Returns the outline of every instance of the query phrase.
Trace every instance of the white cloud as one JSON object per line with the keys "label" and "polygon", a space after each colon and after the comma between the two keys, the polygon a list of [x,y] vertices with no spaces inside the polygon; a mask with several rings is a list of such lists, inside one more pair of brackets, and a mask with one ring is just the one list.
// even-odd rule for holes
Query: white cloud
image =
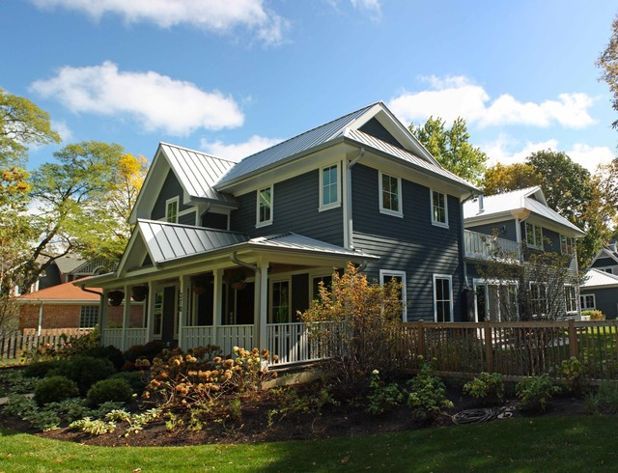
{"label": "white cloud", "polygon": [[52,129],[60,135],[62,142],[67,142],[71,140],[73,136],[72,130],[68,126],[65,121],[56,121],[52,120],[51,125]]}
{"label": "white cloud", "polygon": [[459,116],[465,118],[467,122],[482,127],[509,125],[525,125],[541,127],[557,124],[569,128],[582,128],[595,123],[588,111],[593,101],[591,97],[584,93],[560,93],[557,100],[545,100],[541,102],[523,102],[508,94],[502,94],[493,100],[482,86],[472,83],[466,76],[453,76],[441,77],[431,76],[425,79],[429,85],[429,89],[413,92],[405,91],[388,103],[390,109],[405,123],[424,121],[431,115],[440,117],[450,122]]}
{"label": "white cloud", "polygon": [[238,27],[243,27],[255,32],[257,37],[266,43],[277,43],[281,41],[288,22],[284,19],[264,6],[264,0],[234,0],[230,1],[214,0],[31,0],[40,8],[62,8],[82,12],[97,20],[106,14],[116,14],[129,23],[142,22],[151,22],[165,29],[182,24],[187,24],[218,33],[227,33]]}
{"label": "white cloud", "polygon": [[281,139],[264,137],[257,135],[253,135],[246,141],[241,143],[231,144],[226,144],[218,140],[210,143],[207,139],[202,139],[200,143],[201,148],[208,153],[224,158],[235,161],[239,161],[243,158],[251,155],[257,152],[272,146],[282,141]]}
{"label": "white cloud", "polygon": [[370,14],[373,18],[377,19],[381,17],[381,5],[380,0],[350,0],[353,7],[358,10],[364,11]]}
{"label": "white cloud", "polygon": [[199,128],[216,129],[237,127],[243,124],[244,116],[233,98],[224,95],[218,91],[203,91],[192,83],[173,79],[153,71],[143,72],[130,72],[120,71],[115,63],[105,62],[99,66],[79,67],[66,66],[60,69],[54,78],[34,82],[30,88],[44,97],[51,97],[56,99],[73,112],[85,112],[111,116],[126,114],[135,119],[148,131],[162,130],[170,135],[186,135]]}
{"label": "white cloud", "polygon": [[480,147],[489,157],[489,165],[493,165],[497,163],[506,164],[510,164],[524,162],[527,157],[534,152],[549,149],[559,151],[563,151],[574,161],[593,173],[600,164],[606,164],[612,160],[615,156],[614,152],[608,147],[602,146],[592,146],[581,143],[576,143],[568,149],[559,146],[558,140],[554,139],[538,142],[531,142],[529,141],[522,143],[505,135],[500,135],[495,141],[480,145]]}

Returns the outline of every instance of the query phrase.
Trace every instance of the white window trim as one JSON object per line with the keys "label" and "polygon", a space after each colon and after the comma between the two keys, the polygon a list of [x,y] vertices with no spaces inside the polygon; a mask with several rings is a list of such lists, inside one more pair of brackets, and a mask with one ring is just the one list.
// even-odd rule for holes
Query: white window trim
{"label": "white window trim", "polygon": [[617,267],[615,265],[611,265],[613,266],[595,267],[593,268],[600,271],[606,272],[610,274],[617,274],[615,273],[613,268]]}
{"label": "white window trim", "polygon": [[454,318],[453,297],[453,292],[452,275],[440,274],[433,274],[433,295],[434,317],[434,322],[438,322],[437,317],[437,292],[436,279],[449,279],[450,313],[450,322],[453,322]]}
{"label": "white window trim", "polygon": [[[180,212],[180,201],[179,196],[175,196],[165,201],[165,214],[164,221],[170,223],[178,223],[178,220]],[[169,222],[168,217],[168,210],[169,204],[176,202],[176,218],[174,222]]]}
{"label": "white window trim", "polygon": [[407,280],[405,271],[385,269],[379,269],[379,277],[380,285],[384,285],[384,278],[390,276],[398,277],[401,278],[402,290],[402,321],[407,323]]}
{"label": "white window trim", "polygon": [[[269,299],[268,318],[269,322],[274,324],[273,303],[273,287],[274,283],[288,282],[288,321],[283,323],[291,323],[293,318],[292,309],[292,279],[289,275],[288,277],[270,278],[269,285]],[[280,321],[275,323],[281,323]]]}
{"label": "white window trim", "polygon": [[[577,289],[575,285],[568,283],[569,284],[564,284],[565,304],[565,313],[570,314],[577,313],[577,307],[578,303],[577,298]],[[567,287],[572,288],[574,292],[574,296],[575,308],[572,310],[568,310],[567,297]]]}
{"label": "white window trim", "polygon": [[[379,182],[379,209],[380,213],[401,218],[403,218],[403,207],[402,184],[401,177],[397,177],[390,174],[383,173],[381,170],[378,174]],[[389,209],[385,209],[383,205],[383,175],[393,178],[397,179],[397,189],[399,200],[399,211],[394,211]]]}
{"label": "white window trim", "polygon": [[[337,162],[324,166],[319,169],[319,212],[320,212],[340,207],[341,205],[341,163]],[[336,176],[337,184],[336,188],[337,192],[337,196],[336,201],[325,205],[323,203],[323,171],[332,167],[336,167]]]}
{"label": "white window trim", "polygon": [[[272,184],[268,186],[261,187],[256,190],[256,228],[264,227],[273,224],[274,206],[274,185]],[[271,199],[270,212],[270,219],[262,222],[259,221],[260,213],[260,202],[259,197],[260,191],[270,188]]]}
{"label": "white window trim", "polygon": [[[525,231],[525,239],[527,247],[536,249],[540,250],[544,250],[544,237],[543,226],[532,223],[526,222],[524,223]],[[528,243],[528,226],[532,226],[533,239],[535,240],[534,244]],[[536,233],[534,227],[537,227],[541,229],[541,240],[540,245],[536,240]]]}
{"label": "white window trim", "polygon": [[[590,294],[580,294],[580,302],[581,310],[596,310],[596,297],[594,293]],[[584,302],[586,297],[592,297],[593,303],[593,307],[584,307],[583,301]]]}
{"label": "white window trim", "polygon": [[[448,197],[446,193],[443,193],[430,188],[430,216],[432,225],[448,229],[449,228],[448,207]],[[433,209],[434,205],[433,194],[435,192],[444,196],[445,214],[445,218],[446,222],[439,222],[434,219],[434,214]]]}

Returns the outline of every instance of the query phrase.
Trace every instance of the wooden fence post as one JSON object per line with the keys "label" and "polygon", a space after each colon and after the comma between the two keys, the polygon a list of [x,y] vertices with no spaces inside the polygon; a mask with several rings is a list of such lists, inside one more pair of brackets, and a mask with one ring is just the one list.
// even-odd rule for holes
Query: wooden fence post
{"label": "wooden fence post", "polygon": [[492,328],[490,322],[485,322],[484,329],[485,347],[486,369],[489,373],[494,371],[493,346],[493,335]]}
{"label": "wooden fence post", "polygon": [[573,318],[572,320],[571,318],[568,323],[569,347],[570,357],[578,357],[579,352],[578,347],[578,341],[577,334]]}

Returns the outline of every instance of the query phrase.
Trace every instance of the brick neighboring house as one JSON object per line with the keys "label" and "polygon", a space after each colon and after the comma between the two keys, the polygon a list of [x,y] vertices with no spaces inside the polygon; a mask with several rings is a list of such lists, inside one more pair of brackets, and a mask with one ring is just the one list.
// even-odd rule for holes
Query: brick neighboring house
{"label": "brick neighboring house", "polygon": [[[81,329],[91,329],[99,324],[100,296],[76,286],[70,281],[21,296],[16,299],[20,305],[19,330],[26,332],[35,332],[40,333],[44,331],[71,331]],[[139,326],[143,323],[141,303],[131,302],[129,322],[131,326]],[[113,326],[122,326],[123,306],[109,306],[109,323]],[[91,291],[100,292],[98,288],[90,288]]]}

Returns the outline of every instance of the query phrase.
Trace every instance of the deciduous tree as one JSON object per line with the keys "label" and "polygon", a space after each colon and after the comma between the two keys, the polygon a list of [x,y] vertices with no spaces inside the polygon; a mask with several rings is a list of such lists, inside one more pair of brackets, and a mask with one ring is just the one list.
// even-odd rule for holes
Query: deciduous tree
{"label": "deciduous tree", "polygon": [[[612,106],[615,111],[618,112],[618,14],[614,19],[612,25],[612,33],[606,49],[602,53],[597,61],[597,66],[602,69],[602,74],[601,78],[607,83],[612,95]],[[616,129],[618,129],[618,119],[613,121],[612,126]]]}
{"label": "deciduous tree", "polygon": [[516,163],[508,165],[499,163],[487,169],[482,182],[482,186],[483,190],[486,195],[491,195],[529,187],[540,184],[541,178],[530,164],[526,163]]}

